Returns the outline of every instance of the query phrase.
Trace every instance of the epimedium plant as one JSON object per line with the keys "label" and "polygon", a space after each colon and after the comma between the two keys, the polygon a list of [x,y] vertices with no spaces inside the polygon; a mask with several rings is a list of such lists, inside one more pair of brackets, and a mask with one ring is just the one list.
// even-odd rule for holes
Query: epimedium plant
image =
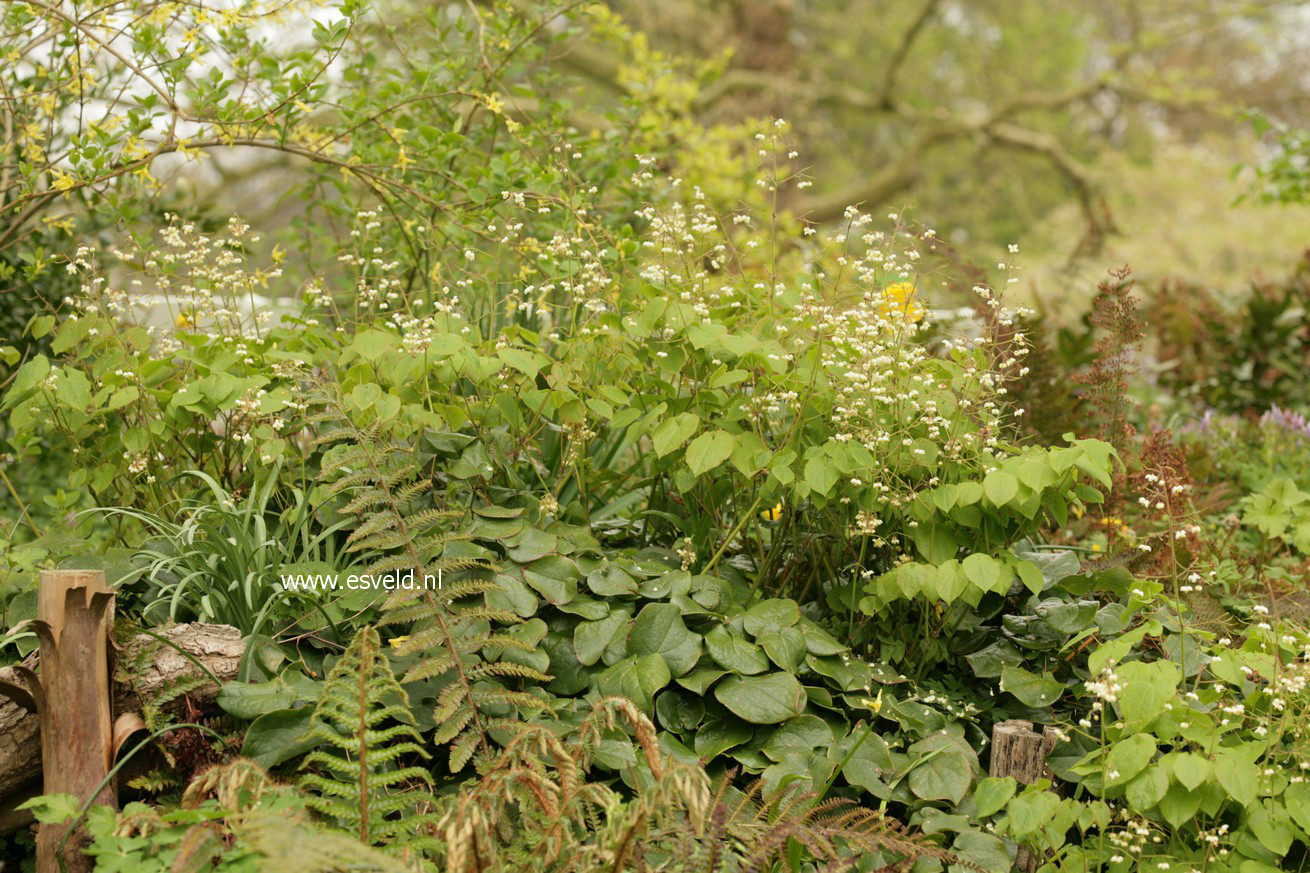
{"label": "epimedium plant", "polygon": [[87,491],[98,505],[129,505],[149,511],[179,498],[178,481],[168,471],[190,469],[205,473],[230,492],[250,489],[254,468],[284,456],[287,442],[282,430],[301,404],[279,373],[277,341],[267,335],[268,311],[252,312],[245,298],[259,285],[277,277],[278,269],[247,271],[239,251],[249,228],[234,220],[223,234],[207,235],[193,224],[178,222],[162,233],[161,249],[118,254],[126,262],[136,255],[164,300],[164,324],[152,323],[141,302],[128,291],[142,280],[125,278],[121,287],[108,287],[88,249],[80,249],[68,266],[82,275],[81,297],[73,298],[63,319],[44,314],[28,325],[37,336],[54,330],[53,361],[39,353],[18,370],[3,402],[14,432],[10,439],[22,453],[36,455],[55,446],[68,451],[79,463],[68,473],[68,487]]}
{"label": "epimedium plant", "polygon": [[[183,283],[171,304],[183,326],[162,331],[124,325],[127,291],[106,286],[84,251],[72,265],[86,274],[78,312],[58,327],[56,365],[41,356],[25,365],[5,398],[15,427],[30,446],[52,435],[88,459],[71,481],[98,494],[162,503],[169,495],[155,470],[181,461],[214,471],[220,482],[235,488],[258,463],[311,454],[297,424],[310,367],[331,368],[349,404],[364,419],[395,420],[404,434],[447,433],[464,444],[453,476],[476,490],[532,488],[586,520],[605,520],[639,506],[647,537],[683,536],[691,563],[712,569],[725,560],[749,560],[765,590],[811,598],[852,566],[887,571],[910,544],[938,559],[952,549],[945,525],[924,515],[921,493],[936,488],[933,505],[965,506],[979,486],[988,489],[981,507],[1015,506],[1013,517],[1036,518],[1031,489],[1049,490],[1049,511],[1091,495],[1065,474],[1073,467],[1104,471],[1108,451],[1085,441],[1045,466],[1030,454],[1023,469],[989,471],[1005,455],[1002,370],[1022,365],[1022,333],[998,343],[962,343],[932,356],[920,341],[929,325],[914,266],[936,246],[931,231],[866,231],[871,218],[852,211],[842,231],[814,244],[796,240],[790,254],[759,255],[783,244],[776,215],[757,233],[745,209],[723,226],[700,195],[638,212],[646,229],[597,252],[586,221],[547,241],[528,239],[514,215],[533,212],[525,199],[506,191],[506,245],[559,273],[546,301],[490,279],[483,291],[470,276],[435,300],[396,300],[394,265],[365,255],[376,213],[360,212],[358,235],[340,258],[358,272],[349,310],[316,285],[306,290],[306,315],[278,328],[243,322],[238,298],[279,273],[249,268],[235,252],[248,229],[236,222],[229,236],[209,237],[186,223],[165,232],[165,250],[139,253],[147,276],[167,293],[171,281]],[[993,551],[1024,534],[1022,525],[989,526],[985,546]],[[1002,323],[1013,321],[990,290],[978,290]],[[774,187],[798,181],[767,168],[762,178]],[[653,173],[642,169],[632,184],[653,187]],[[764,145],[781,151],[783,136],[771,132]]]}
{"label": "epimedium plant", "polygon": [[[967,612],[1046,587],[1040,553],[1019,544],[1099,496],[1115,457],[1108,445],[1087,439],[1057,448],[1011,449],[1006,434],[1005,373],[1022,371],[1022,333],[932,338],[925,261],[938,247],[934,233],[894,220],[888,232],[854,209],[831,235],[743,206],[722,218],[699,190],[657,178],[653,161],[641,159],[628,183],[650,201],[627,228],[609,235],[577,205],[543,236],[533,235],[541,204],[533,192],[505,191],[493,210],[498,238],[493,251],[467,250],[463,277],[430,293],[405,295],[401,264],[379,256],[379,211],[362,209],[338,261],[350,277],[348,294],[312,281],[281,325],[242,311],[242,299],[280,272],[248,265],[248,228],[236,221],[220,236],[180,220],[161,234],[163,245],[118,259],[141,267],[140,278],[102,271],[88,250],[72,261],[84,284],[69,319],[52,322],[54,360],[35,358],[21,369],[4,402],[31,447],[67,445],[88,461],[71,483],[133,503],[166,507],[184,483],[158,474],[176,465],[208,470],[215,488],[253,489],[255,470],[274,463],[302,483],[326,530],[354,515],[352,541],[376,549],[379,566],[419,570],[450,561],[452,589],[432,603],[392,604],[403,631],[396,650],[423,724],[451,748],[452,773],[507,739],[513,721],[567,714],[581,695],[623,694],[653,713],[666,745],[686,757],[760,773],[770,788],[799,779],[820,792],[868,793],[912,810],[954,810],[977,778],[978,724],[945,695],[885,692],[906,666],[944,660],[960,626],[980,626]],[[246,751],[267,762],[300,752],[307,697],[292,687],[281,706],[238,708],[265,721]],[[759,135],[764,190],[797,184],[782,125]],[[150,282],[169,303],[169,324],[151,330],[131,314],[130,282]],[[878,712],[894,713],[906,743],[894,750],[869,723]],[[997,327],[1015,324],[996,292],[974,289]],[[550,281],[526,286],[502,280],[513,259]]]}
{"label": "epimedium plant", "polygon": [[[1137,869],[1278,870],[1293,864],[1310,827],[1304,730],[1306,637],[1303,630],[1283,623],[1260,621],[1240,643],[1172,624],[1154,609],[1158,600],[1148,590],[1133,606],[1142,608],[1144,620],[1134,630],[1093,650],[1087,660],[1088,679],[1075,686],[1077,709],[1085,714],[1051,758],[1056,775],[1073,788],[1061,797],[1046,781],[1020,790],[1011,779],[989,779],[979,783],[974,796],[980,816],[995,816],[996,830],[1047,855],[1049,869]],[[1139,645],[1143,638],[1158,637],[1163,644],[1180,634],[1187,636],[1196,656],[1183,662],[1145,657]]]}
{"label": "epimedium plant", "polygon": [[[474,789],[533,772],[552,791],[538,748],[578,803],[569,827],[595,832],[586,798],[603,798],[607,832],[659,824],[654,845],[712,806],[705,774],[745,773],[787,843],[760,836],[759,858],[834,859],[826,840],[892,836],[871,813],[845,834],[830,829],[825,804],[874,799],[975,865],[1004,870],[1022,843],[1062,870],[1178,864],[1246,872],[1299,863],[1305,835],[1304,634],[1261,619],[1238,643],[1188,625],[1186,603],[1201,579],[1184,471],[1132,470],[1145,502],[1135,567],[1080,564],[1072,551],[1043,542],[1125,479],[1114,448],[1092,438],[1020,445],[1010,386],[1027,373],[1029,314],[1004,302],[1014,263],[970,280],[977,323],[947,324],[932,307],[951,255],[933,231],[892,213],[884,225],[857,208],[825,230],[785,214],[786,196],[810,184],[782,121],[760,129],[749,146],[686,121],[695,92],[608,10],[523,6],[510,16],[475,5],[399,11],[436,41],[374,38],[394,24],[351,2],[308,29],[315,47],[264,40],[260,29],[304,10],[248,4],[233,9],[120,0],[89,15],[43,0],[6,7],[6,92],[26,117],[1,197],[15,211],[0,233],[4,280],[49,280],[48,239],[76,233],[82,242],[25,324],[24,348],[0,350],[13,375],[1,403],[16,456],[67,472],[51,516],[95,504],[103,542],[127,541],[152,581],[144,616],[234,620],[250,638],[241,680],[223,687],[218,704],[246,728],[243,751],[265,766],[310,766],[310,800],[276,790],[269,813],[192,796],[177,813],[132,812],[155,845],[99,810],[93,828],[103,858],[173,862],[179,842],[199,835],[266,855],[333,821],[367,841],[420,848],[404,815],[429,809],[429,786],[461,803],[450,834],[490,835]],[[294,159],[304,216],[266,241],[240,220],[154,214],[155,169],[235,147]],[[637,95],[596,135],[539,62],[544,48],[585,22],[625,51],[624,86]],[[978,756],[991,723],[1010,716],[1068,725],[1052,764],[1067,793],[984,777]],[[345,602],[276,596],[274,575],[318,569],[436,574],[443,589]],[[1279,479],[1243,504],[1248,525],[1303,552],[1304,493]],[[1251,312],[1254,336],[1296,351],[1286,297]],[[7,553],[21,580],[64,548],[27,516],[37,540]],[[4,576],[5,622],[33,599]],[[528,829],[514,859],[560,840]],[[368,807],[368,783],[396,788],[390,805]],[[243,791],[265,791],[263,774],[237,768]]]}
{"label": "epimedium plant", "polygon": [[[0,356],[19,373],[10,391],[11,440],[21,458],[43,453],[37,433],[61,430],[60,444],[81,449],[64,468],[91,505],[129,505],[152,511],[176,496],[159,470],[202,469],[234,492],[249,487],[252,467],[285,455],[285,441],[262,426],[294,417],[275,395],[286,345],[261,328],[288,257],[306,275],[309,292],[331,278],[348,313],[411,312],[409,300],[430,303],[452,288],[527,284],[529,295],[552,307],[565,292],[560,272],[539,264],[557,233],[603,245],[641,199],[623,182],[629,158],[603,137],[564,138],[573,104],[560,98],[541,56],[550,44],[594,19],[615,43],[623,40],[619,22],[545,4],[506,15],[471,6],[454,14],[421,5],[291,7],[258,3],[177,8],[150,0],[122,0],[88,14],[60,2],[15,5],[4,11],[5,90],[19,124],[0,197],[12,211],[0,233],[6,274],[33,300],[23,339]],[[305,203],[303,216],[265,242],[237,222],[226,232],[173,195],[172,172],[205,186],[205,156],[238,153],[253,176],[288,185]],[[616,136],[640,123],[644,146],[663,151],[669,141],[654,134],[674,107],[656,116],[614,118]],[[86,276],[91,250],[117,251],[124,265]],[[493,293],[465,297],[477,318],[502,319]],[[64,274],[53,258],[61,238],[87,247]],[[628,68],[631,77],[655,76],[660,63],[649,57]],[[507,228],[501,200],[509,194],[520,207]],[[411,35],[404,42],[377,37],[395,26]],[[58,453],[44,452],[40,469],[59,469]],[[148,281],[134,286],[123,273],[143,269]],[[186,219],[171,218],[163,203],[183,206]],[[41,509],[32,494],[13,495],[18,503]],[[252,251],[268,258],[269,267],[249,266]],[[40,384],[44,402],[21,403]],[[355,226],[350,217],[362,210],[374,217]],[[126,312],[154,298],[151,312]],[[482,259],[460,269],[466,253]]]}

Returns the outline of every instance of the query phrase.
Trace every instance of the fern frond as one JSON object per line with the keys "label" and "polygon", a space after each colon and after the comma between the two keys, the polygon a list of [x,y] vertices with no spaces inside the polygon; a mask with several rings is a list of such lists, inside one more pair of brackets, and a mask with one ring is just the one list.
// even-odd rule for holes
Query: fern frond
{"label": "fern frond", "polygon": [[[502,590],[499,584],[491,580],[466,579],[454,581],[443,586],[444,596],[450,600],[454,600]],[[493,569],[485,560],[478,558],[448,558],[438,563],[443,573],[452,573],[458,571]]]}
{"label": "fern frond", "polygon": [[432,483],[428,480],[423,479],[406,484],[402,486],[394,492],[394,499],[400,505],[407,505],[419,495],[431,489]]}
{"label": "fern frond", "polygon": [[396,650],[400,656],[420,656],[405,674],[405,682],[436,678],[444,683],[433,712],[437,742],[451,744],[449,760],[453,773],[464,767],[475,754],[492,751],[485,710],[507,706],[541,708],[540,700],[515,688],[502,688],[499,682],[516,684],[540,682],[547,678],[538,671],[516,665],[487,666],[488,655],[524,645],[498,628],[522,620],[515,614],[486,604],[486,595],[500,589],[491,577],[496,567],[484,557],[448,554],[450,544],[471,538],[458,530],[465,513],[430,505],[434,483],[414,461],[411,449],[389,441],[385,429],[377,420],[364,427],[354,425],[336,396],[319,400],[327,412],[336,412],[338,426],[324,434],[334,446],[322,466],[331,491],[346,501],[341,512],[358,516],[360,521],[347,540],[347,550],[381,553],[369,570],[377,575],[414,573],[415,578],[441,578],[441,589],[397,589],[385,600],[380,624],[412,626]]}
{"label": "fern frond", "polygon": [[391,501],[391,495],[383,489],[375,486],[364,486],[354,491],[355,496],[341,509],[342,513],[348,515],[361,515],[365,510],[390,507]]}
{"label": "fern frond", "polygon": [[[402,809],[411,809],[428,798],[433,779],[423,767],[398,765],[401,758],[429,758],[412,718],[405,693],[382,651],[378,633],[370,626],[362,627],[327,677],[311,721],[310,734],[323,743],[306,757],[301,767],[313,771],[303,775],[300,784],[309,808],[358,834],[360,842],[371,845],[385,845],[401,834],[391,817]],[[390,788],[397,790],[380,801]]]}
{"label": "fern frond", "polygon": [[521,692],[511,691],[491,685],[485,685],[474,688],[470,695],[471,699],[477,703],[487,706],[498,705],[515,707],[529,710],[547,708],[548,702],[527,692]]}
{"label": "fern frond", "polygon": [[[444,524],[452,524],[460,519],[461,513],[450,510],[445,510],[437,508],[428,508],[417,513],[409,519],[413,527],[420,528],[428,528],[435,525]],[[450,539],[467,538],[462,535],[454,533],[442,534]]]}
{"label": "fern frond", "polygon": [[347,537],[347,546],[350,551],[375,551],[395,549],[403,547],[405,540],[404,535],[398,531],[390,530],[377,531],[370,533],[362,533],[359,529]]}
{"label": "fern frond", "polygon": [[471,678],[480,679],[494,677],[509,677],[531,679],[540,682],[549,682],[552,677],[525,665],[506,661],[498,662],[484,662],[469,668],[468,672]]}
{"label": "fern frond", "polygon": [[449,760],[449,769],[454,773],[461,772],[481,746],[478,735],[469,731],[465,731],[450,745]]}
{"label": "fern frond", "polygon": [[[334,427],[319,434],[312,442],[312,447],[319,448],[329,446],[344,442],[353,441],[356,437],[357,431],[350,427]],[[330,414],[314,414],[307,419],[312,424],[317,424],[327,421],[336,421],[337,417]]]}

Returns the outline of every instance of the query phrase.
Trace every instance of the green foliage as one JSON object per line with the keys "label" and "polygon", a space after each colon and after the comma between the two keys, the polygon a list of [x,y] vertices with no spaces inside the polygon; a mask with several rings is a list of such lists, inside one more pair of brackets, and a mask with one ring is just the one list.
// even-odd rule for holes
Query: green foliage
{"label": "green foliage", "polygon": [[[933,660],[949,657],[950,634],[941,634],[941,628],[967,626],[994,609],[999,599],[1024,590],[1038,596],[1052,584],[1042,566],[1046,559],[1030,548],[1042,525],[1064,526],[1072,512],[1081,515],[1087,505],[1099,503],[1111,483],[1118,457],[1111,446],[1097,440],[1073,440],[1068,448],[1048,449],[1029,447],[1001,460],[979,480],[950,482],[919,492],[910,510],[916,524],[911,533],[918,560],[909,556],[879,575],[869,574],[859,608],[880,620],[875,624],[883,658],[896,664],[905,659],[917,665],[920,676]],[[895,605],[907,600],[931,603],[938,620],[929,620],[926,627],[904,624]],[[1079,480],[1084,476],[1096,485]]]}
{"label": "green foliage", "polygon": [[[946,717],[914,701],[904,677],[886,665],[858,655],[787,598],[756,599],[741,573],[728,566],[719,575],[682,570],[678,554],[660,548],[604,548],[592,530],[518,509],[476,508],[464,531],[474,544],[496,557],[498,591],[487,593],[487,602],[513,612],[522,622],[512,633],[534,649],[515,646],[498,653],[501,660],[551,674],[546,686],[569,733],[581,730],[579,695],[623,696],[637,705],[659,729],[662,743],[686,759],[758,775],[768,792],[794,782],[816,790],[825,785],[921,807],[949,801],[926,772],[969,785],[978,769],[976,753],[964,742],[954,742],[948,750],[914,749],[909,755],[892,751],[867,722],[873,712],[888,718],[903,711],[921,740],[949,725]],[[597,757],[595,767],[620,774],[635,761],[635,750],[618,739]],[[966,731],[950,717],[952,736],[961,741]],[[922,764],[926,773],[904,778]]]}
{"label": "green foliage", "polygon": [[1310,333],[1307,329],[1305,314],[1310,307],[1310,264],[1302,257],[1286,279],[1253,281],[1249,292],[1234,299],[1230,291],[1177,283],[1163,285],[1149,314],[1154,326],[1159,358],[1167,364],[1160,373],[1162,385],[1178,396],[1222,413],[1264,412],[1274,407],[1303,411],[1310,403],[1303,376],[1310,358]]}
{"label": "green foliage", "polygon": [[[239,264],[248,228],[234,221],[226,235],[206,236],[192,224],[173,225],[163,251],[136,250],[140,261],[152,264],[153,280],[170,294],[167,339],[157,345],[160,326],[138,307],[128,306],[125,291],[92,292],[94,297],[70,297],[61,317],[44,315],[39,329],[52,334],[51,357],[38,353],[17,370],[0,407],[9,414],[10,439],[20,454],[42,455],[45,437],[57,441],[79,462],[68,472],[68,488],[88,490],[98,505],[131,506],[145,511],[158,510],[184,494],[174,474],[188,468],[207,474],[230,493],[253,488],[254,470],[288,454],[289,445],[279,431],[295,412],[296,398],[273,379],[277,356],[267,339],[257,339],[259,316],[250,312],[250,294],[268,280],[268,272]],[[85,249],[70,266],[93,288],[101,284],[80,270],[92,269]],[[174,281],[189,290],[171,291]]]}
{"label": "green foliage", "polygon": [[[1307,706],[1304,653],[1309,638],[1298,628],[1260,623],[1239,646],[1185,633],[1187,675],[1174,661],[1133,660],[1129,646],[1101,646],[1089,659],[1089,677],[1080,689],[1081,727],[1056,748],[1052,761],[1057,776],[1077,788],[1061,798],[1045,782],[1026,788],[1002,804],[997,785],[978,786],[979,808],[1005,811],[996,820],[998,832],[1052,854],[1055,868],[1124,869],[1125,864],[1149,869],[1162,863],[1198,866],[1213,870],[1271,870],[1283,868],[1309,839],[1304,773],[1310,769],[1302,722]],[[1167,639],[1172,634],[1157,623],[1147,633]]]}
{"label": "green foliage", "polygon": [[304,754],[318,746],[322,739],[313,730],[315,705],[322,695],[322,683],[311,679],[298,669],[292,668],[265,682],[228,682],[219,691],[216,702],[228,714],[250,723],[245,732],[241,752],[255,763],[266,768],[273,767]]}
{"label": "green foliage", "polygon": [[431,776],[424,767],[405,764],[406,759],[426,759],[421,737],[414,727],[407,698],[382,650],[376,629],[362,627],[327,677],[312,716],[309,734],[321,744],[305,758],[302,767],[311,770],[300,779],[307,806],[357,836],[361,843],[419,850],[431,844],[431,837],[422,833],[428,821],[413,811],[429,801],[424,786],[432,786]]}
{"label": "green foliage", "polygon": [[[254,486],[240,502],[209,475],[195,471],[189,473],[203,485],[201,497],[187,500],[166,516],[123,507],[100,510],[109,517],[127,519],[142,526],[147,538],[135,552],[128,576],[107,579],[124,594],[140,592],[140,607],[144,620],[160,623],[191,620],[228,624],[241,630],[244,636],[274,635],[298,624],[319,610],[330,621],[341,616],[342,603],[322,606],[301,592],[283,586],[287,577],[309,573],[337,573],[350,567],[333,537],[345,524],[316,529],[311,505],[298,488],[285,493],[275,464],[270,475]],[[134,606],[132,599],[124,597],[121,608]],[[287,504],[278,512],[277,502]]]}
{"label": "green foliage", "polygon": [[1281,410],[1272,410],[1257,421],[1244,420],[1234,416],[1207,416],[1200,422],[1181,431],[1179,435],[1190,452],[1189,462],[1197,474],[1216,488],[1232,482],[1235,490],[1243,494],[1259,493],[1276,479],[1288,479],[1301,488],[1310,486],[1310,431],[1304,425],[1304,417]]}
{"label": "green foliage", "polygon": [[[315,46],[262,39],[264,5],[220,10],[121,0],[90,18],[67,18],[51,3],[10,4],[3,29],[49,49],[45,70],[20,57],[3,75],[22,117],[0,236],[1,282],[20,275],[59,296],[26,302],[20,350],[3,349],[5,437],[24,473],[0,482],[15,504],[0,561],[4,626],[31,614],[33,573],[69,555],[69,534],[86,532],[120,589],[120,610],[153,621],[197,619],[234,623],[248,638],[240,679],[222,686],[217,705],[244,727],[243,762],[211,771],[173,808],[92,813],[95,847],[106,869],[174,868],[191,856],[221,869],[397,869],[413,859],[454,870],[743,869],[1009,867],[1020,844],[1050,854],[1052,868],[1117,871],[1159,861],[1243,873],[1302,861],[1305,635],[1264,618],[1264,602],[1225,601],[1252,619],[1236,643],[1195,627],[1192,610],[1223,566],[1253,582],[1295,584],[1308,504],[1290,441],[1306,423],[1279,409],[1258,452],[1211,445],[1193,453],[1252,493],[1194,496],[1185,458],[1152,423],[1140,445],[1132,439],[1138,330],[1125,271],[1105,287],[1088,331],[1053,327],[1043,373],[1030,380],[1032,313],[1011,306],[927,226],[838,207],[826,228],[789,214],[811,186],[785,122],[743,131],[698,125],[698,85],[715,82],[727,61],[688,65],[656,50],[608,9],[437,5],[371,11],[350,2],[304,29]],[[1232,411],[1302,400],[1304,283],[1300,277],[1244,300],[1240,315],[1199,304],[1154,336],[1166,390]],[[178,214],[155,217],[153,168],[236,147],[282,156],[278,177],[305,206],[267,241],[240,220],[216,221],[174,185],[160,192]],[[1051,765],[1065,793],[984,776],[988,729],[1006,717],[1062,727]],[[1094,224],[1101,212],[1074,157],[1003,109],[1005,120],[941,119],[942,138],[1018,145],[1073,180]],[[624,95],[602,120],[557,77],[549,58],[573,48],[582,28],[626,60],[612,76]],[[935,70],[872,105],[910,130],[927,117],[910,107],[946,84]],[[56,283],[35,227],[81,239]],[[390,591],[282,587],[285,575],[383,582]],[[260,766],[307,770],[298,792],[273,786]],[[1060,14],[1059,51],[1077,55],[1079,13]],[[1020,51],[1043,17],[999,32],[1003,50]],[[938,285],[969,287],[974,319],[934,308],[960,303]],[[951,45],[930,2],[921,20],[933,45]],[[98,38],[119,14],[136,23],[117,45]],[[32,645],[22,628],[0,637],[9,659]],[[70,812],[66,798],[44,800],[43,816]],[[1063,72],[1047,58],[1026,76]]]}
{"label": "green foliage", "polygon": [[1303,554],[1310,554],[1310,493],[1303,492],[1289,479],[1273,479],[1261,492],[1247,496],[1244,500],[1242,519],[1244,524],[1254,528],[1264,537],[1273,540],[1280,540]]}
{"label": "green foliage", "polygon": [[1256,136],[1273,140],[1274,145],[1265,161],[1256,168],[1255,194],[1263,201],[1284,204],[1302,204],[1310,202],[1310,131],[1276,121],[1258,111],[1251,111],[1250,118]]}

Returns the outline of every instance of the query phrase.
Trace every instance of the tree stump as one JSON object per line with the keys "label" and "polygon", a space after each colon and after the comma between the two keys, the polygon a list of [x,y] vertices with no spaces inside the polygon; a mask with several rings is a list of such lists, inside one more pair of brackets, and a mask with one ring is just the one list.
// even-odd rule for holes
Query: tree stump
{"label": "tree stump", "polygon": [[[1032,784],[1043,778],[1053,780],[1053,775],[1045,762],[1056,741],[1056,730],[1047,725],[1041,734],[1034,732],[1032,722],[1024,720],[1009,720],[995,724],[993,729],[989,772],[990,776],[1001,777],[1010,776],[1023,784]],[[1015,866],[1024,873],[1035,873],[1041,859],[1038,854],[1026,846],[1019,846]]]}

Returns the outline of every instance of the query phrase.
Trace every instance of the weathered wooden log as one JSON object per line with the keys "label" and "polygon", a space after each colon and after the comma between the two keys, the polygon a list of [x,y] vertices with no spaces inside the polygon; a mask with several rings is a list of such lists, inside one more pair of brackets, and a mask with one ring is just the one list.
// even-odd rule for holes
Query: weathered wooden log
{"label": "weathered wooden log", "polygon": [[[1053,774],[1047,764],[1047,757],[1055,744],[1057,736],[1054,728],[1046,726],[1041,735],[1034,731],[1032,722],[1024,720],[1009,720],[995,724],[993,729],[989,773],[993,777],[1011,776],[1023,784],[1032,784],[1041,779],[1053,779]],[[1039,855],[1025,846],[1019,846],[1015,866],[1024,873],[1033,873],[1039,865]]]}
{"label": "weathered wooden log", "polygon": [[[231,626],[195,623],[178,625],[157,631],[171,646],[145,634],[136,635],[117,655],[129,681],[114,681],[113,686],[113,715],[139,710],[145,704],[176,689],[179,682],[205,676],[203,672],[174,646],[187,653],[222,682],[235,678],[244,649],[240,632]],[[19,702],[0,697],[0,811],[8,809],[7,801],[21,794],[39,793],[42,762],[39,718]],[[192,705],[202,709],[212,706],[218,687],[210,680],[187,690],[186,697]],[[35,668],[38,660],[35,653],[19,668],[0,668],[0,681],[14,682],[23,671]],[[13,829],[31,820],[23,815],[0,812],[0,834]],[[183,705],[180,698],[164,704],[166,709]]]}

